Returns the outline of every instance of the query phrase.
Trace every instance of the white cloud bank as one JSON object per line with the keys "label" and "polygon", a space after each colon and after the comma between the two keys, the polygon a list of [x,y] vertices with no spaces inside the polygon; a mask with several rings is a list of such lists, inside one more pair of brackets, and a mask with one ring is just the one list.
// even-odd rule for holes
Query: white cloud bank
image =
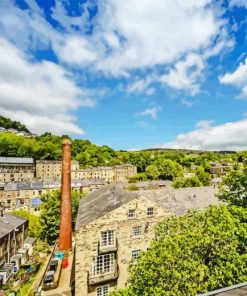
{"label": "white cloud bank", "polygon": [[[193,95],[199,92],[207,60],[210,56],[219,54],[223,49],[235,46],[227,33],[227,24],[220,13],[220,9],[215,9],[212,0],[107,0],[99,1],[98,14],[93,21],[94,27],[92,35],[84,35],[88,27],[89,12],[84,6],[81,16],[72,17],[68,15],[61,1],[55,1],[55,6],[52,10],[52,16],[64,30],[54,28],[46,20],[43,12],[33,0],[24,0],[29,5],[29,9],[22,10],[8,0],[1,0],[0,5],[0,30],[4,37],[14,43],[18,49],[5,40],[1,38],[0,73],[0,102],[3,113],[22,121],[32,130],[36,132],[41,132],[48,129],[57,133],[68,133],[83,134],[83,130],[77,126],[74,119],[70,114],[80,106],[92,106],[96,103],[89,97],[87,93],[76,85],[69,72],[62,66],[46,61],[35,63],[27,59],[33,50],[52,49],[59,62],[72,67],[113,76],[131,78],[134,83],[127,88],[129,92],[145,90],[148,95],[156,92],[151,83],[159,83],[173,88],[177,90],[184,90]],[[222,83],[235,83],[226,75],[220,79]],[[140,71],[137,75],[144,77],[139,82],[134,75],[136,69]],[[233,5],[238,5],[246,2],[239,0],[232,0]],[[148,115],[155,119],[157,113],[149,111]],[[241,85],[244,94],[246,91],[244,81]],[[93,5],[91,0],[82,5]],[[157,66],[162,70],[156,71]]]}
{"label": "white cloud bank", "polygon": [[136,70],[152,72],[156,66],[161,66],[163,73],[156,73],[145,79],[145,83],[136,84],[129,90],[140,91],[141,87],[145,88],[154,81],[174,88],[188,91],[193,95],[199,91],[199,84],[205,68],[205,64],[208,57],[219,53],[218,48],[232,47],[233,43],[226,33],[226,21],[221,16],[210,0],[127,0],[118,0],[98,1],[98,13],[93,20],[94,24],[93,33],[88,35],[84,34],[89,25],[89,17],[87,6],[93,6],[93,1],[84,2],[81,15],[74,17],[68,15],[64,6],[61,1],[55,1],[55,5],[51,10],[53,19],[57,21],[65,31],[57,30],[46,21],[42,11],[35,6],[32,0],[27,1],[30,9],[21,10],[15,6],[8,0],[3,0],[0,4],[0,28],[8,38],[26,51],[33,48],[52,48],[59,60],[73,67],[88,69],[93,72],[98,72],[108,75],[129,77]]}
{"label": "white cloud bank", "polygon": [[1,114],[23,122],[33,132],[38,133],[50,131],[56,134],[72,133],[73,134],[82,134],[85,132],[74,122],[74,118],[69,113],[81,106],[86,106],[90,107],[94,105],[94,101],[87,97],[83,90],[77,87],[70,75],[64,68],[54,63],[46,61],[38,63],[33,63],[27,60],[25,56],[14,46],[4,39],[0,37],[0,98]]}
{"label": "white cloud bank", "polygon": [[245,61],[241,62],[237,69],[234,72],[230,73],[226,73],[224,76],[220,77],[219,78],[220,83],[235,86],[241,89],[241,96],[239,97],[246,98],[247,98],[247,59],[246,57]]}
{"label": "white cloud bank", "polygon": [[174,141],[169,142],[159,146],[160,147],[169,148],[180,149],[210,150],[240,150],[247,149],[247,118],[239,121],[234,122],[230,122],[216,126],[212,126],[213,121],[202,121],[198,123],[195,130],[187,133],[181,134],[176,137]]}

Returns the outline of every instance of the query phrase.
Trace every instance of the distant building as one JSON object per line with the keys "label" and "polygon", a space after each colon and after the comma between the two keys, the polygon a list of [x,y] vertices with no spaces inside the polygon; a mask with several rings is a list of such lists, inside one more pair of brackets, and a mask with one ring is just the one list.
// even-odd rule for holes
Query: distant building
{"label": "distant building", "polygon": [[3,213],[1,209],[0,220],[0,283],[2,280],[2,284],[5,284],[13,273],[14,272],[19,270],[20,266],[26,262],[28,258],[28,248],[24,248],[24,244],[28,234],[28,220],[12,215]]}
{"label": "distant building", "polygon": [[124,181],[131,177],[132,177],[137,174],[137,170],[136,166],[135,166],[131,164],[121,164],[123,165],[118,165],[113,167],[114,175],[114,181]]}
{"label": "distant building", "polygon": [[221,164],[217,162],[213,162],[212,164],[211,162],[211,168],[209,170],[210,174],[214,177],[227,175],[226,174],[233,168],[233,164],[225,162],[226,163]]}
{"label": "distant building", "polygon": [[[61,179],[61,173],[62,165],[61,161],[47,160],[37,160],[36,163],[36,178],[39,180],[57,180]],[[76,171],[79,170],[79,166],[78,162],[74,161],[72,161],[71,169],[72,171]]]}
{"label": "distant building", "polygon": [[129,264],[135,260],[139,255],[141,251],[147,250],[151,241],[154,237],[154,227],[160,221],[171,215],[182,215],[188,210],[194,208],[199,209],[204,208],[212,204],[218,204],[218,200],[214,195],[217,191],[212,187],[189,188],[173,189],[165,189],[130,191],[121,184],[110,184],[88,195],[87,198],[81,200],[77,218],[75,237],[76,244],[75,263],[75,295],[103,296],[107,296],[109,292],[115,288],[124,288],[128,277],[128,270]]}
{"label": "distant building", "polygon": [[34,160],[31,158],[8,157],[0,157],[0,182],[6,183],[9,182],[13,182],[30,181],[34,179],[35,168],[34,164]]}
{"label": "distant building", "polygon": [[[29,210],[32,212],[39,212],[41,202],[40,198],[43,194],[55,192],[57,190],[61,188],[61,181],[39,181],[37,182],[25,182],[11,183],[5,184],[1,187],[0,185],[0,204],[4,207],[6,211],[13,211],[19,209]],[[72,190],[84,194],[91,192],[105,185],[105,182],[102,180],[72,180]]]}
{"label": "distant building", "polygon": [[[108,166],[102,166],[83,169],[79,169],[79,163],[75,161],[72,161],[71,168],[71,178],[77,180],[89,180],[100,179],[110,183],[116,181],[122,181],[126,180],[130,177],[134,176],[137,172],[136,166],[129,164],[124,164],[112,167]],[[39,160],[36,163],[36,176],[37,180],[59,180],[61,177],[61,161]]]}

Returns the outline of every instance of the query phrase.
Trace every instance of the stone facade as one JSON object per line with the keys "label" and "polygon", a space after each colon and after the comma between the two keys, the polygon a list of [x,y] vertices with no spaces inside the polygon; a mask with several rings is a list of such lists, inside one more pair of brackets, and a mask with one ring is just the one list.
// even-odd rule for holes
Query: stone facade
{"label": "stone facade", "polygon": [[7,157],[0,157],[0,182],[4,183],[13,182],[30,181],[34,179],[35,170],[34,161],[32,158],[27,158]]}
{"label": "stone facade", "polygon": [[125,183],[114,183],[105,186],[90,194],[84,199],[81,200],[78,212],[75,233],[76,252],[75,253],[75,294],[87,296],[107,296],[109,291],[119,288],[125,287],[128,276],[128,268],[131,262],[143,251],[147,250],[154,235],[155,225],[162,220],[172,215],[182,215],[190,209],[202,209],[212,204],[218,204],[219,202],[215,195],[218,191],[212,187],[186,188],[177,189],[169,188],[148,189],[133,191],[129,190]]}
{"label": "stone facade", "polygon": [[[43,160],[37,160],[36,163],[36,178],[39,180],[57,180],[61,179],[61,173],[62,165],[61,161]],[[79,170],[79,166],[78,162],[74,161],[71,165],[71,170],[73,171],[77,171]]]}
{"label": "stone facade", "polygon": [[[124,287],[128,276],[128,269],[129,265],[133,259],[134,254],[147,249],[154,236],[154,228],[157,223],[172,213],[162,208],[151,200],[140,196],[119,208],[86,225],[76,232],[75,236],[76,242],[76,295],[84,295],[97,296],[97,290],[102,289],[105,285],[109,287],[109,291],[113,289],[117,286],[119,288]],[[112,272],[93,272],[96,267],[92,267],[94,261],[97,256],[111,254],[113,257],[113,268]],[[114,242],[111,252],[107,252],[107,245],[104,249],[101,245],[101,234],[106,231],[114,231]],[[133,227],[140,227],[141,230],[140,235],[133,235]],[[135,217],[128,218],[129,210],[135,210]],[[148,208],[153,210],[153,215],[148,216]]]}
{"label": "stone facade", "polygon": [[[125,164],[112,167],[104,166],[82,169],[80,169],[78,162],[72,160],[71,169],[71,176],[72,180],[91,180],[98,179],[103,180],[109,183],[116,181],[122,181],[126,180],[130,177],[134,176],[137,172],[136,166],[129,164]],[[59,180],[61,177],[61,161],[50,161],[47,160],[43,161],[36,161],[36,176],[37,180]]]}

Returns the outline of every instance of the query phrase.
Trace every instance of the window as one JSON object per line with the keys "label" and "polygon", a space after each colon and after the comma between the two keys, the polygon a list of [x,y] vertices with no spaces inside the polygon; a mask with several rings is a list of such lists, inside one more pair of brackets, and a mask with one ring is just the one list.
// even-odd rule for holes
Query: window
{"label": "window", "polygon": [[137,226],[133,227],[132,231],[133,229],[133,235],[136,236],[141,235],[142,230],[141,232],[141,226]]}
{"label": "window", "polygon": [[115,245],[115,232],[112,230],[108,230],[110,231],[105,231],[101,232],[101,246],[111,246]]}
{"label": "window", "polygon": [[128,218],[135,218],[136,216],[135,209],[130,209],[128,212]]}
{"label": "window", "polygon": [[100,275],[105,273],[109,273],[114,271],[114,254],[112,253],[108,254],[104,254],[94,258],[93,263],[93,275]]}
{"label": "window", "polygon": [[109,287],[108,285],[104,285],[104,286],[97,287],[96,292],[96,296],[106,296],[108,295]]}
{"label": "window", "polygon": [[132,253],[132,259],[136,259],[139,255],[141,251],[142,250],[133,250]]}
{"label": "window", "polygon": [[147,216],[153,216],[154,214],[154,209],[151,207],[147,209]]}

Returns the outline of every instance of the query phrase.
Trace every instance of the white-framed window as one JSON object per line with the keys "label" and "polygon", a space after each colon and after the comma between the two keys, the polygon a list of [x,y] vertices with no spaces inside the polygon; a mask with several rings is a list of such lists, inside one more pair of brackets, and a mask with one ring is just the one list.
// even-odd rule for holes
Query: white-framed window
{"label": "white-framed window", "polygon": [[136,259],[140,254],[141,250],[133,250],[132,253],[132,259]]}
{"label": "white-framed window", "polygon": [[98,256],[93,259],[93,263],[92,270],[94,276],[96,275],[100,275],[105,273],[109,273],[114,271],[114,263],[115,258],[114,257],[114,253],[108,253],[110,254],[106,254]]}
{"label": "white-framed window", "polygon": [[129,219],[134,218],[136,217],[136,213],[135,209],[129,209],[128,214],[128,218],[131,218]]}
{"label": "white-framed window", "polygon": [[109,289],[109,285],[105,285],[103,286],[97,287],[96,292],[96,296],[108,296]]}
{"label": "white-framed window", "polygon": [[148,209],[147,207],[147,216],[153,216],[154,214],[154,208],[153,207],[149,207]]}
{"label": "white-framed window", "polygon": [[104,247],[105,246],[111,246],[115,245],[115,231],[113,230],[106,230],[108,231],[103,231],[101,232],[101,236],[100,245]]}
{"label": "white-framed window", "polygon": [[134,236],[136,236],[141,235],[142,231],[142,230],[141,226],[135,226],[132,228],[132,232]]}

